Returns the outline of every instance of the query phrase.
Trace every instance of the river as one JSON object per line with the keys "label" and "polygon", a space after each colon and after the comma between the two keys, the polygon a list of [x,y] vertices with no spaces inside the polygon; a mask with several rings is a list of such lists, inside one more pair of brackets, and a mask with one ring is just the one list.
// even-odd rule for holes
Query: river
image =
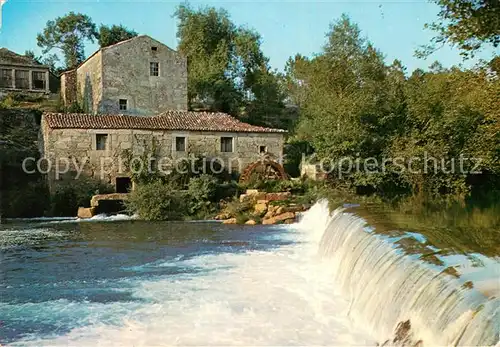
{"label": "river", "polygon": [[[446,253],[448,258],[437,264],[415,256],[414,246],[401,248],[402,233],[391,235],[377,232],[384,227],[370,225],[368,215],[361,219],[362,211],[338,210],[330,215],[326,202],[320,202],[304,215],[300,223],[283,226],[233,226],[210,222],[143,222],[124,216],[98,217],[88,221],[45,219],[9,222],[0,226],[0,344],[16,346],[112,346],[223,345],[258,346],[295,345],[352,345],[373,346],[395,338],[395,330],[399,323],[406,321],[410,324],[408,341],[425,344],[494,345],[498,340],[500,311],[498,297],[499,260],[497,256],[476,254],[483,263],[459,274],[440,271],[439,267],[448,268],[446,261],[462,264],[470,257]],[[419,244],[429,246],[424,235],[406,232]]]}

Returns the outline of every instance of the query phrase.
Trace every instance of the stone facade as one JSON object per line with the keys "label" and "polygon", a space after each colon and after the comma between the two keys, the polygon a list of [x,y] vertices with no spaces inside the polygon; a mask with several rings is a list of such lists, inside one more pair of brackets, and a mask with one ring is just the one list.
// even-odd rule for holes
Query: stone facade
{"label": "stone facade", "polygon": [[44,95],[50,93],[50,75],[48,66],[42,65],[25,56],[17,54],[4,48],[0,49],[0,95],[14,92],[17,93],[31,93]]}
{"label": "stone facade", "polygon": [[[142,116],[150,116],[168,110],[187,110],[187,60],[182,55],[148,36],[139,36],[99,50],[90,57],[76,69],[76,85],[77,101],[86,112],[96,114],[124,114]],[[62,98],[68,106],[74,91],[72,78],[70,72],[63,74],[61,84]]]}
{"label": "stone facade", "polygon": [[[52,164],[48,177],[52,187],[57,180],[55,163],[59,162],[59,167],[64,169],[68,161],[72,172],[83,166],[82,175],[99,178],[116,186],[116,177],[126,177],[130,174],[124,161],[124,153],[128,152],[138,159],[145,151],[150,154],[155,147],[154,158],[157,166],[166,172],[182,159],[195,155],[201,155],[210,158],[216,158],[224,163],[224,167],[232,171],[240,172],[249,164],[262,158],[261,151],[265,148],[267,154],[279,160],[283,155],[284,133],[220,132],[163,130],[111,129],[51,129],[43,117],[41,128],[43,138],[43,154]],[[222,138],[232,138],[232,152],[222,152],[221,144]],[[176,151],[176,137],[185,137],[185,151]],[[98,138],[102,140],[104,135],[105,141],[105,149],[98,150]]]}

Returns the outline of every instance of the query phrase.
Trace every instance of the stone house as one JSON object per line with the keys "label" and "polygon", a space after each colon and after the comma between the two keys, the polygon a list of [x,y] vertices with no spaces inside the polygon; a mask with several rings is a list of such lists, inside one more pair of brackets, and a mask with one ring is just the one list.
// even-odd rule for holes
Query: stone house
{"label": "stone house", "polygon": [[187,110],[187,62],[186,58],[162,43],[148,36],[143,35],[100,49],[93,54],[75,69],[61,74],[61,97],[66,106],[77,102],[88,114],[123,114],[141,116],[148,116],[169,110]]}
{"label": "stone house", "polygon": [[[41,122],[42,143],[41,148],[44,158],[52,164],[48,171],[49,184],[53,187],[59,179],[66,180],[56,173],[57,167],[64,169],[68,163],[73,176],[79,170],[85,175],[101,179],[115,185],[117,192],[126,192],[131,186],[129,166],[123,160],[125,153],[142,161],[143,169],[162,170],[171,170],[181,161],[196,155],[215,160],[229,171],[241,172],[251,163],[257,161],[265,155],[277,160],[282,159],[285,130],[261,127],[244,123],[224,113],[216,113],[181,111],[167,111],[156,116],[140,117],[125,115],[101,115],[44,113]],[[144,164],[144,155],[149,153],[150,157]]]}
{"label": "stone house", "polygon": [[0,96],[10,93],[23,92],[21,93],[50,94],[50,74],[48,66],[42,65],[30,58],[13,52],[5,48],[0,48]]}

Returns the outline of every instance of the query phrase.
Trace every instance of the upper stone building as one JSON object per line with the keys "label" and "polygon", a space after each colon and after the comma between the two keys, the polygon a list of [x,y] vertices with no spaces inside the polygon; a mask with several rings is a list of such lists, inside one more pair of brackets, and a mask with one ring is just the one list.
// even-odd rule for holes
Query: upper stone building
{"label": "upper stone building", "polygon": [[187,110],[187,60],[179,53],[160,42],[146,35],[142,35],[101,49],[94,53],[77,68],[66,72],[61,77],[61,94],[63,102],[68,106],[76,102],[88,113],[97,114],[123,114],[139,116],[151,116],[169,110]]}
{"label": "upper stone building", "polygon": [[50,93],[49,82],[50,75],[48,66],[42,65],[30,58],[13,52],[5,48],[0,48],[0,97],[4,94],[15,92],[31,93],[46,94]]}

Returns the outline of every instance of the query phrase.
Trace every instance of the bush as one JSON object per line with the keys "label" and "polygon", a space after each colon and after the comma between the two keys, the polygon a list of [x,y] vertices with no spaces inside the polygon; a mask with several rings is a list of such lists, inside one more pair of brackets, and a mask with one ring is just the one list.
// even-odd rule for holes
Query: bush
{"label": "bush", "polygon": [[2,213],[4,217],[13,218],[28,218],[42,216],[46,214],[48,206],[50,205],[50,196],[46,183],[42,178],[38,181],[25,183],[17,189],[13,188],[3,190],[1,196]]}
{"label": "bush", "polygon": [[216,177],[206,174],[200,175],[202,176],[191,178],[188,184],[188,188],[187,192],[190,198],[189,209],[189,214],[198,214],[202,211],[206,216],[206,214],[214,211],[212,204],[215,200],[217,191],[218,181]]}
{"label": "bush", "polygon": [[98,180],[90,179],[71,180],[71,184],[62,184],[58,185],[54,193],[51,197],[51,207],[50,214],[53,216],[76,216],[79,207],[90,207],[90,200],[93,195],[110,193],[114,191],[111,186]]}
{"label": "bush", "polygon": [[126,203],[127,208],[130,212],[138,214],[142,219],[149,220],[182,220],[188,213],[187,199],[186,195],[179,191],[173,189],[170,184],[166,184],[160,181],[139,185],[129,194],[129,199]]}

